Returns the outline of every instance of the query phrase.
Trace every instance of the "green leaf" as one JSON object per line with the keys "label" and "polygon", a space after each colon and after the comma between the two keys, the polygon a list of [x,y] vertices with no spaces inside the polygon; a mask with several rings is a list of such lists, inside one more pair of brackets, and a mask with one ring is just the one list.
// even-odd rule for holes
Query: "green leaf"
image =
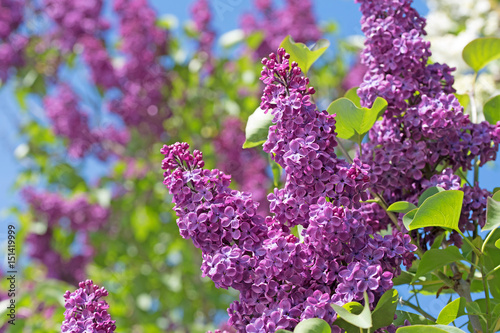
{"label": "green leaf", "polygon": [[453,229],[458,230],[458,224],[461,212],[464,194],[462,191],[456,190],[445,191],[440,192],[431,196],[425,200],[417,211],[413,220],[409,226],[409,230],[412,230],[420,228],[433,226]]}
{"label": "green leaf", "polygon": [[294,333],[330,333],[331,331],[330,325],[325,321],[321,319],[317,318],[312,318],[301,321],[296,327],[295,326]]}
{"label": "green leaf", "polygon": [[413,204],[409,202],[403,201],[399,201],[390,205],[387,209],[387,211],[401,213],[405,214],[412,210],[416,209],[417,207]]}
{"label": "green leaf", "polygon": [[291,331],[282,329],[278,329],[280,330],[275,331],[275,333],[294,333]]}
{"label": "green leaf", "polygon": [[398,333],[465,333],[465,332],[456,327],[441,325],[415,325],[411,326],[401,327],[395,332]]}
{"label": "green leaf", "polygon": [[271,155],[269,155],[269,161],[271,168],[273,176],[273,183],[275,187],[278,187],[279,185],[282,169],[280,165],[274,161],[271,157]]}
{"label": "green leaf", "polygon": [[411,282],[412,283],[416,281],[420,277],[435,270],[440,268],[449,263],[464,260],[464,257],[460,254],[459,249],[455,246],[450,246],[444,249],[432,249],[425,252],[421,260],[416,273]]}
{"label": "green leaf", "polygon": [[344,97],[350,100],[359,108],[361,108],[361,102],[360,98],[357,94],[357,91],[359,87],[354,87],[350,89],[345,93]]}
{"label": "green leaf", "polygon": [[274,117],[270,112],[265,113],[259,106],[253,114],[249,116],[246,126],[245,132],[246,140],[243,145],[243,148],[250,148],[255,147],[262,144],[266,141],[268,136],[269,128],[272,124],[272,121]]}
{"label": "green leaf", "polygon": [[[335,304],[332,304],[333,309],[337,312],[338,316],[344,321],[357,327],[365,329],[372,327],[372,319],[369,307],[368,296],[365,290],[364,295],[365,304],[363,310],[358,314],[354,314],[350,312],[346,309]],[[337,325],[338,318],[335,322]]]}
{"label": "green leaf", "polygon": [[393,285],[396,286],[398,285],[409,284],[412,280],[414,276],[414,274],[407,271],[404,271],[402,270],[400,275],[397,277],[393,278]]}
{"label": "green leaf", "polygon": [[419,314],[404,311],[396,310],[397,319],[393,322],[395,326],[400,326],[404,325],[404,321],[407,320],[413,325],[423,324],[424,325],[431,325],[435,324],[435,323],[427,319],[423,316]]}
{"label": "green leaf", "polygon": [[312,49],[308,48],[305,44],[301,43],[295,43],[291,36],[289,34],[282,42],[279,46],[284,48],[286,52],[290,54],[290,63],[293,61],[297,62],[303,73],[307,75],[308,71],[312,65],[326,50],[329,47],[330,43],[327,39],[321,39],[314,45]]}
{"label": "green leaf", "polygon": [[420,207],[425,200],[431,196],[440,192],[444,191],[444,189],[440,187],[431,187],[427,189],[420,195],[418,202],[418,206]]}
{"label": "green leaf", "polygon": [[403,216],[403,223],[408,231],[410,227],[409,227],[413,220],[418,210],[418,208],[417,208],[410,211]]}
{"label": "green leaf", "polygon": [[500,201],[495,201],[492,197],[488,197],[487,199],[486,222],[484,226],[481,230],[483,231],[492,230],[498,228],[500,225]]}
{"label": "green leaf", "polygon": [[497,190],[497,191],[492,192],[494,193],[492,197],[493,200],[498,201],[500,202],[500,191]]}
{"label": "green leaf", "polygon": [[500,249],[500,239],[499,239],[495,242],[495,246]]}
{"label": "green leaf", "polygon": [[464,109],[465,110],[470,103],[470,96],[467,94],[458,94],[454,93],[455,97],[456,97],[460,104]]}
{"label": "green leaf", "polygon": [[435,238],[432,244],[431,249],[438,249],[442,243],[442,242],[446,235],[446,233],[447,232],[443,231]]}
{"label": "green leaf", "polygon": [[263,31],[258,30],[253,32],[246,38],[247,45],[253,50],[256,50],[261,44],[264,39],[265,35],[263,32]]}
{"label": "green leaf", "polygon": [[497,122],[500,121],[500,95],[497,95],[486,102],[483,108],[483,112],[486,120],[491,124],[496,125]]}
{"label": "green leaf", "polygon": [[336,114],[337,135],[339,138],[346,139],[359,143],[372,127],[381,114],[387,109],[387,102],[383,98],[377,97],[372,108],[361,108],[356,106],[354,102],[344,97],[338,99],[331,103],[327,110],[331,114]]}
{"label": "green leaf", "polygon": [[492,37],[486,37],[484,38],[479,38],[472,41],[466,45],[462,53],[462,56],[465,62],[473,69],[477,72],[485,66],[490,62],[499,58],[500,58],[500,38]]}
{"label": "green leaf", "polygon": [[484,313],[481,309],[479,304],[476,302],[469,302],[467,303],[466,304],[467,314],[472,315],[483,315]]}
{"label": "green leaf", "polygon": [[371,329],[372,331],[376,329],[390,325],[393,321],[394,315],[397,307],[398,299],[398,293],[396,289],[392,289],[385,292],[380,299],[372,313],[372,317],[373,325]]}
{"label": "green leaf", "polygon": [[136,239],[141,242],[145,241],[148,236],[155,228],[158,220],[155,214],[152,209],[146,206],[138,206],[133,212],[131,218],[131,223],[134,233]]}
{"label": "green leaf", "polygon": [[465,306],[466,302],[465,298],[461,297],[451,302],[444,307],[439,314],[436,323],[438,324],[447,325],[454,321],[457,318],[465,314]]}

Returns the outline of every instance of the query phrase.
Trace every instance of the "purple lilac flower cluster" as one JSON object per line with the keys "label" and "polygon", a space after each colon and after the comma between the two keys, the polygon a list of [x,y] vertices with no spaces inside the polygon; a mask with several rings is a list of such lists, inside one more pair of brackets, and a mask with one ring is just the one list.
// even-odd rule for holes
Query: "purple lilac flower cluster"
{"label": "purple lilac flower cluster", "polygon": [[66,310],[64,313],[65,318],[62,324],[61,332],[76,333],[94,332],[103,333],[114,332],[116,328],[115,321],[111,317],[108,311],[109,306],[106,301],[101,298],[108,296],[108,291],[103,287],[93,284],[93,280],[88,280],[79,283],[79,288],[73,292],[67,291],[64,296],[65,300],[65,306]]}
{"label": "purple lilac flower cluster", "polygon": [[27,38],[16,32],[23,21],[24,0],[0,0],[0,82],[8,80],[9,74],[9,69],[12,67],[21,67],[24,63],[24,49],[27,43]]}
{"label": "purple lilac flower cluster", "polygon": [[274,115],[273,124],[269,130],[268,140],[264,143],[264,149],[285,171],[287,175],[286,186],[282,189],[277,189],[270,195],[271,209],[281,223],[304,224],[308,218],[308,206],[315,203],[318,197],[329,197],[334,205],[359,208],[361,200],[366,200],[369,181],[368,166],[362,164],[357,158],[352,165],[336,157],[335,148],[337,144],[335,130],[335,117],[325,111],[317,112],[315,104],[310,100],[315,88],[308,87],[309,80],[301,75],[301,71],[296,62],[289,64],[288,56],[281,47],[277,55],[271,54],[269,59],[263,59],[264,68],[261,79],[266,84],[260,108]]}
{"label": "purple lilac flower cluster", "polygon": [[109,29],[109,23],[101,15],[103,4],[103,0],[44,0],[45,12],[57,25],[60,29],[54,31],[55,37],[63,48],[70,50],[78,42],[80,38],[87,36],[98,36],[103,31]]}
{"label": "purple lilac flower cluster", "polygon": [[[27,241],[30,257],[37,260],[47,267],[47,277],[62,280],[71,283],[76,283],[85,277],[85,267],[93,258],[93,250],[88,241],[88,232],[99,230],[106,222],[110,212],[102,206],[89,203],[88,199],[82,196],[68,200],[55,193],[45,192],[38,192],[31,188],[25,188],[21,193],[35,213],[46,222],[47,229],[42,234],[32,233],[27,236]],[[52,246],[53,232],[58,225],[75,233],[75,241],[80,247],[79,252],[66,259]]]}
{"label": "purple lilac flower cluster", "polygon": [[44,0],[44,11],[56,25],[56,29],[52,32],[51,43],[64,52],[71,52],[76,44],[80,45],[82,48],[84,60],[90,69],[92,80],[99,86],[105,89],[111,88],[117,85],[116,78],[109,54],[104,43],[103,34],[110,26],[109,22],[102,16],[103,0],[92,0],[88,1],[84,0],[75,1],[69,0]]}
{"label": "purple lilac flower cluster", "polygon": [[[463,113],[463,109],[454,95],[452,69],[444,64],[427,64],[431,55],[430,43],[423,40],[425,21],[411,6],[412,0],[387,1],[383,0],[370,1],[358,0],[361,4],[362,18],[362,29],[366,36],[365,47],[362,53],[362,62],[369,68],[358,91],[363,106],[370,106],[377,96],[385,98],[389,105],[382,121],[375,124],[369,135],[370,141],[363,145],[363,162],[371,166],[374,177],[373,188],[384,196],[389,203],[402,200],[416,201],[419,194],[433,183],[440,183],[446,189],[457,189],[459,177],[452,174],[459,169],[472,170],[474,160],[478,157],[480,165],[495,159],[500,141],[500,123],[493,125],[484,122],[477,124],[471,123],[468,116]],[[466,185],[462,188],[469,196],[463,209],[461,226],[465,231],[470,229],[465,222],[477,217],[484,210],[486,203],[486,192],[478,188],[473,189]],[[440,180],[433,177],[445,166],[438,177],[445,177]],[[485,223],[483,217],[478,223]]]}
{"label": "purple lilac flower cluster", "polygon": [[52,121],[52,125],[56,135],[68,139],[69,143],[68,153],[71,157],[80,158],[93,149],[97,152],[98,156],[104,159],[112,152],[111,148],[113,144],[125,145],[129,139],[128,131],[120,130],[110,126],[106,128],[92,130],[89,126],[88,115],[81,111],[78,106],[79,102],[77,96],[68,85],[62,84],[58,88],[56,95],[45,97],[43,101],[48,118]]}
{"label": "purple lilac flower cluster", "polygon": [[59,193],[42,192],[38,192],[32,188],[26,188],[21,192],[24,198],[32,208],[36,211],[38,216],[43,216],[51,227],[57,225],[63,218],[68,224],[68,228],[75,231],[95,231],[100,229],[106,222],[109,215],[109,210],[97,204],[91,204],[85,196],[80,196],[70,199],[65,199]]}
{"label": "purple lilac flower cluster", "polygon": [[274,8],[271,0],[255,0],[254,3],[258,13],[253,15],[249,13],[244,15],[241,20],[241,26],[246,35],[259,31],[264,34],[264,39],[259,47],[256,51],[256,56],[261,57],[276,49],[287,35],[291,35],[295,41],[304,43],[312,41],[316,41],[321,38],[321,32],[313,15],[312,4],[311,0],[286,0],[283,8],[279,9]]}
{"label": "purple lilac flower cluster", "polygon": [[197,0],[191,8],[191,14],[194,20],[195,29],[199,35],[198,40],[199,41],[198,48],[199,56],[203,59],[205,68],[208,73],[213,72],[213,63],[214,61],[212,51],[213,44],[216,36],[215,31],[211,28],[210,24],[212,17],[209,2],[208,0]]}
{"label": "purple lilac flower cluster", "polygon": [[121,116],[127,126],[138,127],[141,132],[159,134],[163,133],[163,121],[170,116],[170,111],[164,102],[164,94],[168,83],[166,70],[161,64],[160,58],[166,54],[168,36],[167,32],[156,26],[156,14],[148,4],[146,0],[114,0],[114,8],[120,19],[121,50],[126,57],[124,66],[115,72],[120,83],[119,87],[122,94],[120,98],[113,100],[110,104],[110,110]]}
{"label": "purple lilac flower cluster", "polygon": [[[385,236],[375,235],[368,216],[358,208],[369,180],[368,169],[358,161],[352,165],[338,159],[333,152],[336,142],[334,117],[318,111],[310,99],[315,90],[307,87],[308,81],[295,63],[289,64],[289,57],[282,48],[263,62],[266,66],[262,74],[266,85],[261,108],[273,113],[276,124],[271,127],[266,149],[285,168],[287,175],[285,187],[270,195],[272,217],[263,218],[255,213],[258,205],[249,193],[229,189],[231,178],[220,171],[201,169],[204,165],[201,152],[195,150],[191,155],[187,142],[162,147],[164,182],[172,195],[181,235],[192,240],[195,245],[202,249],[203,261],[201,268],[204,276],[209,276],[218,288],[232,287],[240,292],[240,299],[229,306],[230,324],[239,332],[273,332],[279,328],[292,329],[300,320],[316,317],[322,318],[334,325],[336,314],[331,307],[331,303],[344,304],[353,300],[361,301],[363,292],[367,292],[371,303],[376,302],[383,292],[392,287],[392,278],[400,273],[401,264],[410,264],[415,246],[411,245],[409,236],[398,232]],[[289,231],[291,227],[299,224],[303,226],[300,240]]]}
{"label": "purple lilac flower cluster", "polygon": [[265,158],[255,149],[243,149],[242,146],[245,140],[245,136],[240,119],[235,117],[228,117],[222,124],[222,128],[219,134],[214,140],[214,146],[217,157],[217,167],[225,173],[230,174],[232,178],[239,186],[242,191],[251,192],[254,200],[259,203],[258,213],[265,216],[269,211],[267,197],[268,191],[271,186],[271,181],[266,172],[268,164]]}

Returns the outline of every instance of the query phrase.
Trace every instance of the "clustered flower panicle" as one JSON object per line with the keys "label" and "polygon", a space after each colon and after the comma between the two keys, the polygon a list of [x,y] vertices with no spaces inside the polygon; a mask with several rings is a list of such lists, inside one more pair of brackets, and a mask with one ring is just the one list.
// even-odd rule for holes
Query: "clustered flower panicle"
{"label": "clustered flower panicle", "polygon": [[[480,166],[495,159],[500,141],[500,123],[494,125],[484,122],[476,124],[471,122],[454,95],[452,69],[445,64],[427,64],[431,55],[429,42],[424,41],[425,21],[411,6],[412,0],[387,1],[383,0],[369,1],[357,0],[361,3],[362,19],[362,29],[366,36],[365,47],[362,53],[362,62],[369,68],[358,91],[363,106],[370,106],[378,95],[388,101],[388,108],[382,120],[375,125],[369,134],[370,142],[363,144],[363,162],[370,165],[373,173],[373,188],[384,196],[389,203],[404,200],[416,203],[419,195],[429,187],[438,185],[446,189],[462,189],[466,194],[460,225],[462,231],[474,229],[471,221],[478,218],[479,224],[484,226],[484,213],[486,206],[487,191],[480,189],[477,185],[460,187],[460,178],[453,173],[460,168],[465,171],[472,169],[474,161],[478,158]],[[452,235],[452,241],[460,246],[459,235]],[[422,245],[433,240],[431,236],[422,238]],[[384,224],[389,223],[386,217]]]}
{"label": "clustered flower panicle", "polygon": [[102,298],[108,296],[108,291],[103,287],[93,284],[93,280],[87,280],[79,283],[79,288],[73,292],[67,291],[64,296],[65,300],[65,306],[66,310],[64,313],[65,319],[62,324],[61,333],[85,333],[89,332],[98,333],[105,333],[114,332],[116,328],[115,322],[108,312],[109,305]]}
{"label": "clustered flower panicle", "polygon": [[[334,116],[318,111],[311,99],[314,89],[308,87],[308,79],[304,77],[296,63],[289,64],[289,56],[284,49],[279,49],[277,54],[271,54],[263,63],[262,79],[266,85],[260,108],[273,114],[275,123],[270,129],[265,149],[286,171],[285,187],[269,195],[272,216],[262,217],[256,213],[258,205],[249,193],[229,189],[231,178],[220,171],[203,169],[202,154],[196,150],[190,155],[187,142],[162,147],[164,182],[172,195],[181,235],[192,240],[202,251],[203,261],[201,268],[204,276],[209,276],[219,288],[234,288],[240,292],[240,299],[229,306],[230,324],[239,332],[273,332],[279,328],[292,329],[302,319],[321,317],[333,325],[336,317],[331,303],[344,304],[353,300],[361,301],[366,290],[372,304],[387,290],[392,287],[392,278],[400,273],[400,264],[410,264],[414,248],[408,236],[394,231],[393,235],[372,237],[374,224],[362,210],[359,201],[365,197],[370,178],[369,169],[358,160],[351,165],[337,158],[333,150],[336,145]],[[303,228],[301,240],[289,232],[291,228],[300,224]]]}
{"label": "clustered flower panicle", "polygon": [[166,70],[161,64],[160,57],[164,56],[167,52],[168,33],[157,26],[155,12],[148,4],[146,0],[114,0],[114,8],[120,19],[120,34],[121,40],[120,51],[125,55],[125,64],[120,68],[116,68],[116,75],[119,81],[119,88],[122,94],[119,99],[114,99],[110,104],[110,111],[120,115],[127,126],[136,127],[143,133],[152,133],[159,135],[164,132],[163,121],[172,114],[164,102],[164,94],[169,83]]}

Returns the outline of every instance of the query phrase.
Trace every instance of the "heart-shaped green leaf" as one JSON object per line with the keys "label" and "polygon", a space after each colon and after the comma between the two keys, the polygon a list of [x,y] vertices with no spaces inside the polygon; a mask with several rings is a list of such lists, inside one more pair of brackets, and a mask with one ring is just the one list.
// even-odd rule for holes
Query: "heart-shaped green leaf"
{"label": "heart-shaped green leaf", "polygon": [[437,193],[444,191],[444,189],[440,187],[431,187],[427,189],[420,195],[418,202],[418,206],[420,207],[425,200],[431,196]]}
{"label": "heart-shaped green leaf", "polygon": [[424,275],[442,267],[448,263],[460,261],[465,259],[460,253],[457,247],[453,246],[450,246],[444,249],[432,249],[425,252],[420,262],[416,273],[414,277],[412,278],[411,283],[415,282],[418,278]]}
{"label": "heart-shaped green leaf", "polygon": [[465,314],[465,306],[466,302],[465,298],[461,297],[451,302],[444,307],[440,312],[437,319],[436,323],[438,324],[447,325],[454,321],[457,318]]}
{"label": "heart-shaped green leaf", "polygon": [[387,102],[383,98],[377,97],[371,109],[356,106],[354,102],[344,97],[338,99],[331,103],[327,110],[331,114],[336,114],[336,129],[338,138],[347,139],[359,143],[361,142],[363,138],[373,126],[375,122],[383,113],[387,107]]}
{"label": "heart-shaped green leaf", "polygon": [[361,102],[360,98],[357,94],[357,91],[359,87],[354,87],[350,89],[344,94],[344,97],[350,100],[359,108],[361,108]]}
{"label": "heart-shaped green leaf", "polygon": [[269,128],[272,124],[272,121],[274,117],[270,112],[265,113],[259,106],[253,114],[249,116],[246,126],[245,132],[246,140],[243,145],[243,148],[251,148],[262,144],[266,141],[268,136]]}
{"label": "heart-shaped green leaf", "polygon": [[365,290],[364,294],[365,304],[361,313],[357,314],[352,313],[347,309],[343,307],[339,306],[335,304],[332,304],[333,309],[337,312],[338,318],[334,323],[340,327],[342,327],[340,322],[344,321],[352,325],[365,329],[372,327],[372,319],[369,307],[368,296]]}
{"label": "heart-shaped green leaf", "polygon": [[401,213],[405,214],[412,210],[416,209],[417,207],[413,204],[409,202],[403,201],[399,201],[390,205],[387,209],[387,211]]}
{"label": "heart-shaped green leaf", "polygon": [[486,102],[483,108],[483,112],[486,120],[491,124],[495,125],[499,120],[500,122],[500,95],[497,95],[490,99]]}
{"label": "heart-shaped green leaf", "polygon": [[301,43],[296,43],[289,34],[282,42],[279,46],[284,48],[286,52],[290,54],[290,63],[293,61],[297,62],[303,73],[307,75],[308,71],[312,65],[326,50],[329,47],[330,43],[327,39],[320,39],[310,50],[305,44]]}
{"label": "heart-shaped green leaf", "polygon": [[465,62],[473,69],[477,72],[485,66],[492,61],[500,58],[500,38],[492,37],[486,37],[482,38],[479,38],[472,41],[466,45],[462,53],[462,56]]}
{"label": "heart-shaped green leaf", "polygon": [[295,327],[294,332],[295,333],[330,333],[331,329],[328,323],[322,319],[316,318],[311,318],[302,321]]}
{"label": "heart-shaped green leaf", "polygon": [[457,190],[450,190],[448,191],[443,191],[435,194],[427,198],[418,209],[412,221],[409,226],[409,230],[419,229],[418,228],[435,226],[436,227],[450,228],[458,231],[458,224],[461,212],[464,194],[464,192]]}

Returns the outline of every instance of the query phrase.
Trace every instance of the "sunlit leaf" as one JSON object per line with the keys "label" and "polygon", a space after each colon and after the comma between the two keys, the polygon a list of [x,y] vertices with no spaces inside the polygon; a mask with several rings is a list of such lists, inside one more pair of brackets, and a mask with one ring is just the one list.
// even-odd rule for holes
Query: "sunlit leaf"
{"label": "sunlit leaf", "polygon": [[466,302],[465,298],[461,297],[451,302],[444,307],[439,314],[436,323],[438,324],[447,325],[454,321],[457,318],[465,314],[465,306]]}
{"label": "sunlit leaf", "polygon": [[312,318],[301,321],[296,327],[295,326],[294,333],[330,333],[331,331],[330,325],[325,321],[321,319],[317,318]]}
{"label": "sunlit leaf", "polygon": [[458,231],[458,225],[464,196],[464,192],[457,190],[450,190],[448,191],[444,191],[433,195],[426,199],[418,209],[412,221],[409,226],[409,230],[419,229],[418,228],[434,226],[437,227],[450,228]]}
{"label": "sunlit leaf", "polygon": [[289,34],[282,42],[279,46],[284,48],[286,52],[290,54],[290,63],[293,61],[297,62],[303,73],[307,75],[308,71],[312,65],[326,50],[329,47],[330,43],[327,39],[320,39],[310,50],[305,44],[301,43],[295,43],[291,36]]}
{"label": "sunlit leaf", "polygon": [[383,114],[387,107],[387,102],[382,98],[378,97],[373,104],[372,108],[360,108],[356,106],[354,102],[344,97],[338,99],[331,103],[327,110],[328,113],[332,114],[336,114],[336,127],[337,135],[339,138],[346,139],[359,143],[361,142],[363,138],[373,126],[378,117]]}
{"label": "sunlit leaf", "polygon": [[413,204],[409,202],[403,201],[399,201],[390,205],[387,209],[387,211],[401,213],[405,214],[412,210],[416,209],[417,207]]}
{"label": "sunlit leaf", "polygon": [[485,37],[483,38],[479,38],[472,41],[466,45],[462,53],[462,56],[465,62],[473,69],[477,72],[485,66],[490,62],[499,58],[500,58],[500,38],[492,37]]}
{"label": "sunlit leaf", "polygon": [[418,206],[420,207],[425,200],[431,196],[440,192],[444,191],[444,189],[440,187],[431,187],[427,189],[420,195],[418,202]]}
{"label": "sunlit leaf", "polygon": [[486,120],[491,124],[495,125],[499,120],[500,122],[500,95],[497,95],[486,102],[483,108],[483,112]]}
{"label": "sunlit leaf", "polygon": [[[332,303],[332,306],[337,313],[338,317],[339,317],[346,322],[355,326],[366,329],[372,327],[372,319],[369,307],[368,296],[366,292],[364,292],[365,305],[361,313],[357,314],[353,314],[343,307],[337,305]],[[340,324],[339,327],[343,327]]]}
{"label": "sunlit leaf", "polygon": [[246,126],[245,132],[246,140],[243,145],[243,148],[251,148],[262,144],[266,141],[268,136],[269,128],[272,124],[273,116],[270,112],[265,113],[259,106],[253,114],[249,116]]}

